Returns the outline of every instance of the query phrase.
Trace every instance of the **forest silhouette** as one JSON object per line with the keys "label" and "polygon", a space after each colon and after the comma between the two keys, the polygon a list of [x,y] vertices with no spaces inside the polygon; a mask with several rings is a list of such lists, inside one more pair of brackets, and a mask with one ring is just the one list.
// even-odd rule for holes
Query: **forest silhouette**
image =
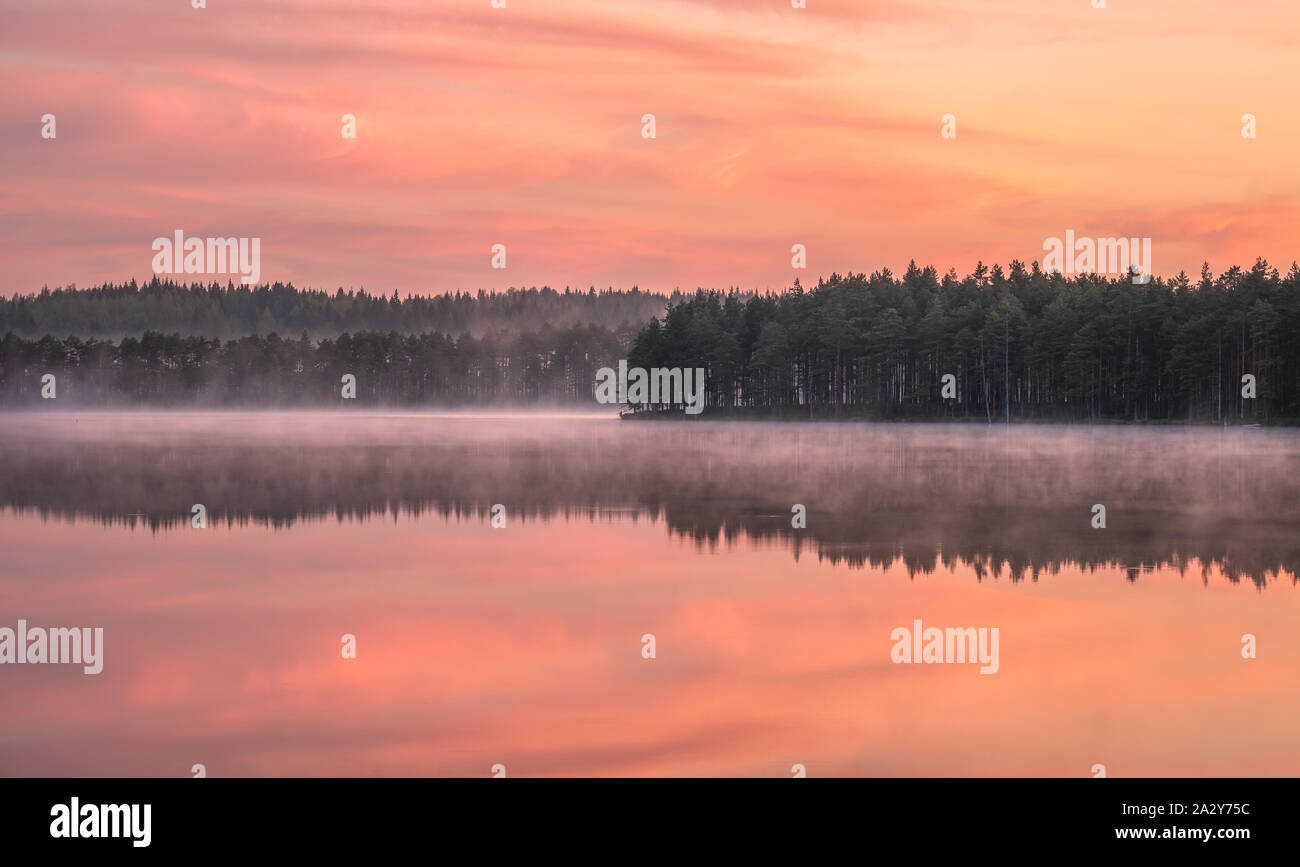
{"label": "forest silhouette", "polygon": [[[1287,338],[1300,332],[1300,266],[1284,275],[1260,259],[1250,270],[1233,266],[1215,279],[1206,265],[1196,282],[1184,275],[1135,285],[1128,277],[1062,276],[1014,261],[1008,268],[979,266],[964,278],[911,264],[901,278],[889,273],[832,275],[806,290],[798,281],[782,294],[701,290],[692,295],[610,291],[558,293],[548,289],[399,299],[361,293],[299,291],[291,287],[182,286],[157,282],[52,292],[0,301],[0,407],[40,405],[42,376],[55,374],[62,406],[276,407],[329,405],[341,401],[340,378],[355,375],[357,406],[443,407],[510,404],[593,406],[596,372],[626,358],[632,367],[706,369],[706,417],[829,418],[1274,423],[1300,422],[1300,343]],[[57,322],[72,334],[31,336]],[[85,336],[120,332],[120,339]]]}

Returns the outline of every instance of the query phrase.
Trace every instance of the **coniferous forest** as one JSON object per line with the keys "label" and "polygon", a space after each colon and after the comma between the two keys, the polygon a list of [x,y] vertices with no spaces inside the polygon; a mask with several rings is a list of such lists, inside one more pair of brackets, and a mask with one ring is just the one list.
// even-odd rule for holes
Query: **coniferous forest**
{"label": "coniferous forest", "polygon": [[39,405],[42,375],[55,374],[62,406],[321,406],[339,403],[341,376],[357,376],[356,406],[456,407],[498,403],[593,406],[595,372],[626,358],[630,367],[705,367],[709,407],[701,417],[740,417],[1290,423],[1300,418],[1300,269],[1293,263],[1285,276],[1260,259],[1251,267],[1133,284],[1127,277],[1047,275],[1038,265],[978,266],[966,277],[911,265],[903,273],[839,274],[777,294],[701,291],[692,296],[616,291],[556,292],[551,289],[419,297],[305,291],[289,287],[184,286],[159,281],[0,298],[0,406]]}
{"label": "coniferous forest", "polygon": [[0,299],[0,334],[11,332],[28,339],[51,335],[118,339],[123,336],[141,336],[145,331],[220,338],[307,332],[312,338],[335,337],[345,332],[370,331],[417,333],[428,331],[479,336],[489,331],[516,331],[548,325],[559,327],[591,323],[614,329],[627,322],[642,324],[650,317],[660,315],[667,304],[681,300],[681,296],[629,290],[512,289],[502,292],[457,292],[428,296],[369,293],[365,290],[325,292],[278,283],[254,287],[235,284],[182,284],[154,277],[149,283],[106,284],[83,290],[72,287]]}
{"label": "coniferous forest", "polygon": [[[735,294],[703,293],[671,308],[662,322],[653,322],[637,336],[629,353],[630,366],[706,366],[711,412],[821,418],[847,415],[897,419],[940,418],[1212,422],[1224,419],[1276,422],[1300,420],[1300,269],[1293,263],[1285,278],[1261,259],[1248,271],[1235,266],[1214,279],[1206,265],[1198,281],[1183,275],[1136,286],[1127,277],[1063,276],[1013,262],[1008,269],[980,264],[965,278],[911,265],[900,279],[888,272],[829,277],[808,290],[798,285],[781,295],[742,299]],[[1243,398],[1243,375],[1254,376],[1255,398]],[[944,375],[950,375],[952,399],[944,399]]]}

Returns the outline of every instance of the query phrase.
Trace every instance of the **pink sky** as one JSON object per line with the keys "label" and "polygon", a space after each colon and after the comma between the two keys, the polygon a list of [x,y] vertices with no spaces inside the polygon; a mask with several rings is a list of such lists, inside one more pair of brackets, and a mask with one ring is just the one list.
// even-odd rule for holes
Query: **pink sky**
{"label": "pink sky", "polygon": [[[1197,272],[1207,258],[1216,271],[1263,256],[1284,270],[1296,256],[1300,222],[1300,103],[1300,9],[1288,0],[1111,0],[1100,10],[1086,0],[922,0],[906,2],[742,0],[508,0],[504,10],[485,0],[212,0],[201,10],[184,0],[5,0],[0,30],[0,292],[151,277],[152,239],[182,229],[191,236],[261,237],[261,279],[315,287],[421,292],[518,286],[776,289],[831,273],[905,267],[909,259],[967,273],[976,261],[1041,260],[1045,237],[1152,237],[1155,273]],[[807,245],[807,271],[790,268],[794,243]],[[940,117],[956,115],[957,139],[940,138]],[[508,269],[490,268],[491,247],[507,247]],[[657,115],[657,139],[641,138],[644,113]],[[357,139],[340,136],[345,112],[357,117]],[[40,137],[45,113],[57,117],[57,139]],[[1245,113],[1257,117],[1257,139],[1240,134]]]}

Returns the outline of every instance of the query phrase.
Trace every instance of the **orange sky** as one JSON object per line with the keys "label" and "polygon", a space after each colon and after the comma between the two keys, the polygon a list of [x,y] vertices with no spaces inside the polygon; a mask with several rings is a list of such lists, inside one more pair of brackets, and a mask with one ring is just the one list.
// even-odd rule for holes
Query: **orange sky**
{"label": "orange sky", "polygon": [[[188,235],[261,237],[261,279],[404,293],[535,285],[782,288],[794,278],[906,265],[910,258],[967,273],[976,261],[1040,260],[1049,236],[1151,237],[1156,274],[1251,263],[1258,254],[1284,269],[1298,256],[1300,8],[1287,0],[1110,0],[1099,10],[1086,0],[920,0],[913,2],[814,0],[797,10],[786,0],[511,0],[499,11],[487,0],[209,0],[202,10],[183,0],[5,0],[0,46],[0,292],[151,276],[152,239],[183,229]],[[792,270],[790,247],[807,246],[808,271]],[[508,269],[490,268],[492,244],[508,248]],[[940,138],[940,117],[956,115],[957,139]],[[357,116],[357,139],[340,136],[342,114]],[[644,113],[657,117],[657,139],[641,138]],[[57,139],[40,137],[45,113],[57,117]],[[1246,112],[1257,117],[1258,139],[1240,135]]]}

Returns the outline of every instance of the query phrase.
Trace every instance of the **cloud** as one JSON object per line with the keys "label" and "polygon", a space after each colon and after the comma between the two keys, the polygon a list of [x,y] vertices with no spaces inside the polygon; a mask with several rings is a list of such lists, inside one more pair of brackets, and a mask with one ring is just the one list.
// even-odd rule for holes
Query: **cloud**
{"label": "cloud", "polygon": [[[373,3],[234,0],[198,11],[185,4],[35,2],[9,3],[0,66],[0,222],[5,292],[148,276],[151,239],[175,231],[263,237],[264,279],[431,292],[526,285],[783,286],[790,282],[789,245],[805,242],[815,273],[903,266],[910,258],[967,271],[975,258],[993,261],[1070,227],[1146,224],[1160,244],[1157,271],[1195,270],[1208,255],[1246,264],[1257,254],[1289,258],[1295,214],[1260,202],[1299,185],[1290,143],[1300,132],[1288,85],[1297,11],[1285,4],[1154,3],[1097,10],[1010,0],[982,4],[815,1],[802,10],[783,2],[652,0],[440,7],[408,0]],[[1259,117],[1260,138],[1242,140],[1239,119],[1247,111]],[[512,251],[507,272],[487,266],[495,242]],[[940,116],[957,116],[958,139],[939,139]],[[58,139],[40,138],[40,117],[57,115]],[[640,138],[640,116],[656,114],[658,138]],[[356,115],[358,138],[341,138],[340,117]]]}

